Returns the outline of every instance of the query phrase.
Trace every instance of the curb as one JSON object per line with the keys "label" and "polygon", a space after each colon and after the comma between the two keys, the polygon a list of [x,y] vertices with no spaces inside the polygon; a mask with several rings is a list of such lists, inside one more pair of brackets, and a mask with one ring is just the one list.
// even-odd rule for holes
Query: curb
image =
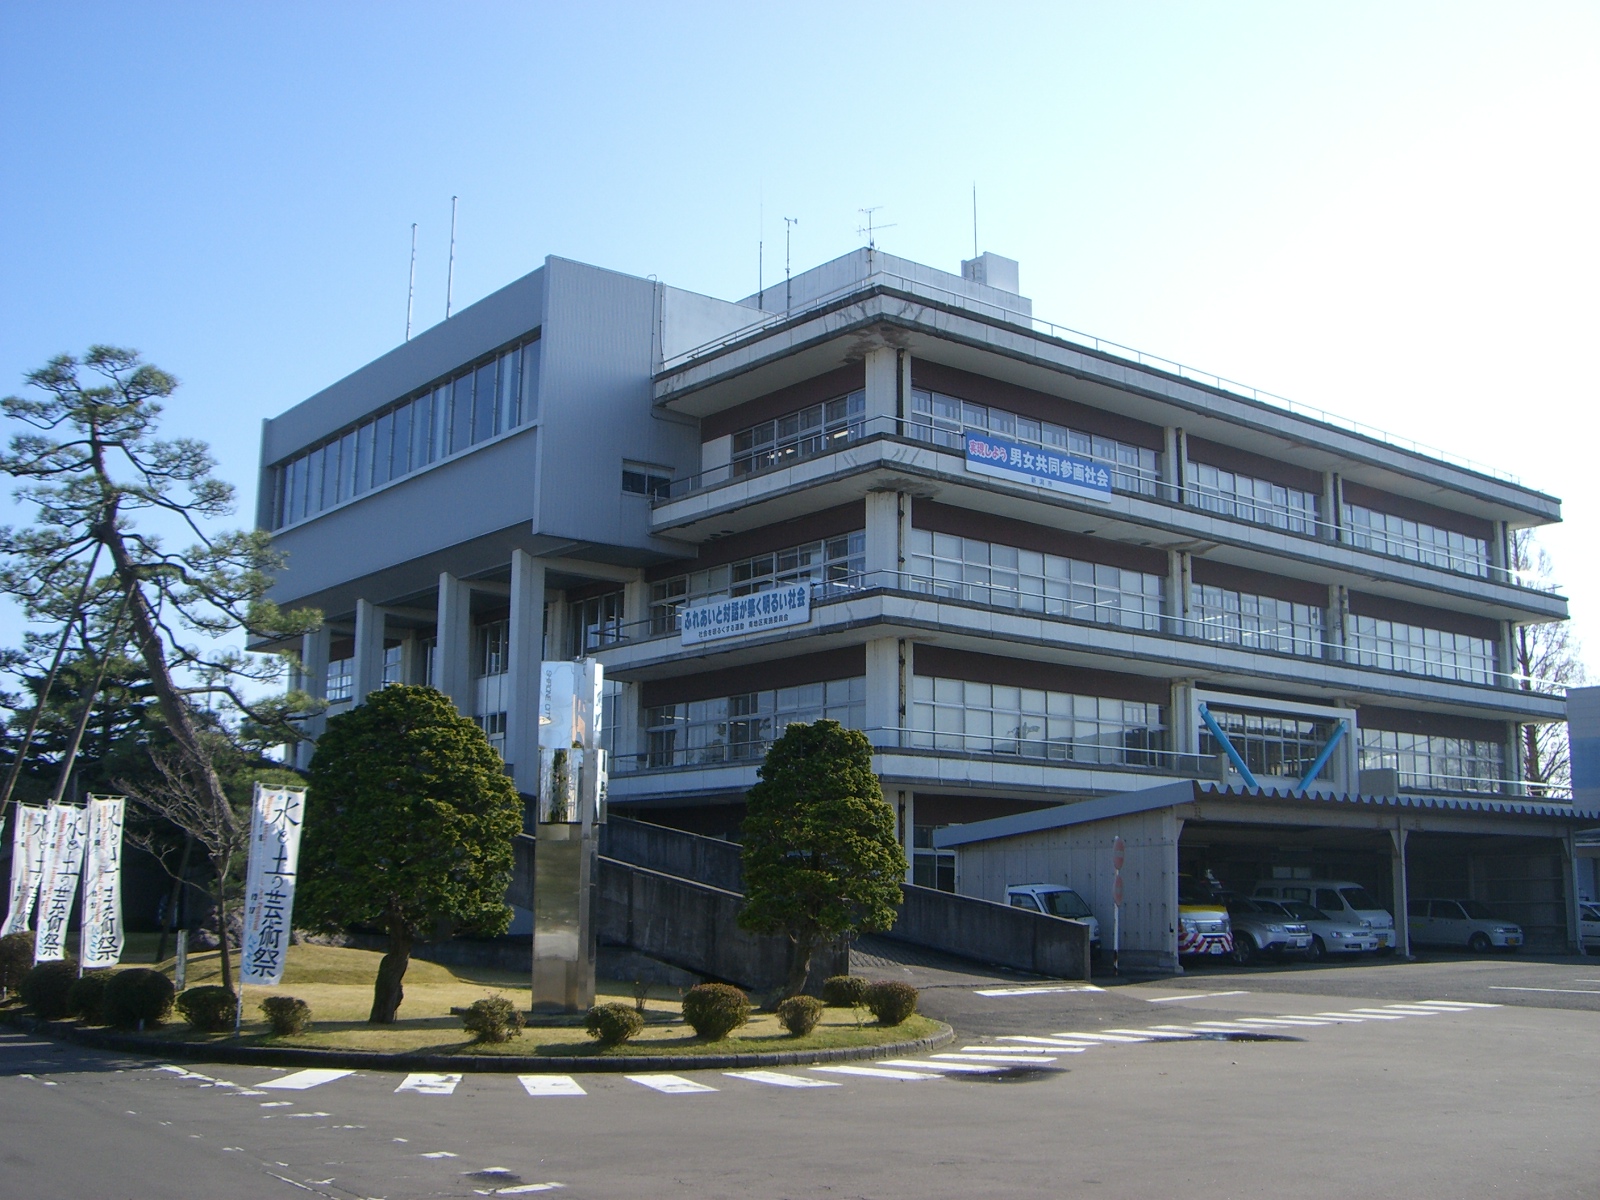
{"label": "curb", "polygon": [[10,1013],[4,1020],[29,1032],[93,1048],[238,1065],[281,1066],[319,1066],[359,1069],[449,1071],[468,1073],[590,1073],[638,1070],[703,1070],[812,1065],[908,1055],[933,1050],[954,1040],[954,1031],[948,1026],[930,1037],[876,1046],[719,1055],[545,1056],[403,1054],[231,1045],[224,1043],[155,1043],[135,1035],[96,1032]]}

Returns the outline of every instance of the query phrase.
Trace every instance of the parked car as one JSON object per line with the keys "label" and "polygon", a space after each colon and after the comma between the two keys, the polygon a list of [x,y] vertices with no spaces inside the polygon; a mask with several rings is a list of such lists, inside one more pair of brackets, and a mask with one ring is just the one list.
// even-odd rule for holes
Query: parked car
{"label": "parked car", "polygon": [[1207,881],[1188,876],[1180,876],[1178,891],[1179,925],[1178,954],[1182,957],[1232,955],[1234,948],[1230,919],[1225,905]]}
{"label": "parked car", "polygon": [[1336,918],[1314,906],[1297,900],[1273,901],[1258,899],[1260,905],[1283,912],[1286,917],[1307,924],[1312,941],[1304,956],[1311,961],[1317,961],[1328,955],[1343,955],[1375,951],[1379,946],[1378,934],[1370,927],[1342,918]]}
{"label": "parked car", "polygon": [[1600,948],[1600,903],[1580,901],[1580,938],[1582,946],[1586,949]]}
{"label": "parked car", "polygon": [[1091,954],[1096,956],[1100,954],[1101,936],[1099,923],[1086,901],[1070,887],[1050,884],[1026,884],[1008,886],[1005,899],[1009,905],[1058,917],[1082,921],[1089,925]]}
{"label": "parked car", "polygon": [[1311,946],[1312,937],[1308,924],[1288,917],[1280,910],[1267,908],[1265,904],[1245,897],[1234,896],[1226,900],[1234,944],[1233,957],[1241,965],[1247,965],[1259,955],[1277,955],[1306,952]]}
{"label": "parked car", "polygon": [[1291,900],[1309,904],[1321,909],[1331,918],[1370,926],[1378,934],[1380,951],[1392,952],[1398,944],[1393,915],[1385,908],[1361,885],[1351,881],[1329,880],[1274,880],[1257,884],[1252,896],[1279,901]]}
{"label": "parked car", "polygon": [[1524,936],[1520,926],[1497,915],[1488,905],[1476,900],[1413,899],[1407,905],[1412,943],[1468,948],[1476,953],[1484,953],[1493,948],[1517,949],[1523,944]]}

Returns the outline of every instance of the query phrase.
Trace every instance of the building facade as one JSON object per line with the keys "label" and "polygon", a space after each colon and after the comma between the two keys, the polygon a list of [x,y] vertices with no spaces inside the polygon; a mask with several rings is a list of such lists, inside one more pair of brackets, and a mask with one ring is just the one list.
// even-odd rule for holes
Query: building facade
{"label": "building facade", "polygon": [[327,624],[302,645],[303,685],[337,712],[390,681],[431,682],[485,727],[524,794],[536,790],[534,700],[539,659],[594,654],[605,663],[615,810],[703,832],[734,834],[765,748],[789,721],[831,717],[867,733],[918,883],[954,889],[955,853],[934,845],[937,828],[1183,780],[1238,781],[1241,766],[1264,786],[1463,798],[1526,796],[1517,747],[1523,725],[1563,719],[1564,699],[1517,675],[1510,649],[1517,624],[1566,619],[1565,599],[1526,583],[1508,567],[1512,533],[1560,520],[1560,502],[1517,481],[1035,320],[1010,261],[986,254],[955,275],[864,249],[795,277],[791,286],[730,303],[558,258],[264,424],[258,521],[289,556],[274,598],[324,610]]}

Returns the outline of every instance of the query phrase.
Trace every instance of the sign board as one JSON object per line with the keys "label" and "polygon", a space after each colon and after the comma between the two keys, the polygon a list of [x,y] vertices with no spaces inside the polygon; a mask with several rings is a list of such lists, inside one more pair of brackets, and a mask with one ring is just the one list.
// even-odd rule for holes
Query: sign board
{"label": "sign board", "polygon": [[267,787],[257,784],[255,788],[247,871],[240,983],[276,986],[281,983],[290,938],[301,829],[303,824],[306,789],[297,787]]}
{"label": "sign board", "polygon": [[680,611],[681,645],[688,646],[785,627],[808,624],[811,618],[809,585],[803,583],[780,586],[747,596],[718,599],[687,607]]}
{"label": "sign board", "polygon": [[40,807],[20,805],[15,809],[10,900],[10,906],[0,936],[27,931],[34,909],[44,871],[48,845],[50,810]]}
{"label": "sign board", "polygon": [[80,964],[84,969],[112,967],[119,962],[124,948],[124,932],[121,920],[121,870],[125,797],[90,795],[87,808],[87,845],[83,879],[83,906],[80,930]]}
{"label": "sign board", "polygon": [[984,432],[969,429],[964,432],[965,468],[970,472],[1033,486],[1099,502],[1109,502],[1111,498],[1111,470],[1107,465],[1072,455],[1013,442]]}
{"label": "sign board", "polygon": [[1122,837],[1119,835],[1114,838],[1113,847],[1113,868],[1120,872],[1125,862],[1125,843]]}
{"label": "sign board", "polygon": [[38,901],[39,913],[35,936],[35,962],[62,961],[66,955],[67,926],[77,893],[88,830],[88,810],[72,805],[52,805],[49,810],[48,851]]}
{"label": "sign board", "polygon": [[586,658],[573,661],[546,661],[541,664],[540,687],[538,703],[538,746],[550,750],[598,746],[602,730],[604,669],[596,659]]}

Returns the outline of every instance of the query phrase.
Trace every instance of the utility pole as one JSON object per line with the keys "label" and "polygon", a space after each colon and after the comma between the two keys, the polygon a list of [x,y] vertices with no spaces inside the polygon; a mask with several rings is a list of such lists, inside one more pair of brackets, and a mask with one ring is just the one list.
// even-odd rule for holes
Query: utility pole
{"label": "utility pole", "polygon": [[455,251],[457,205],[458,197],[453,196],[449,253],[449,263],[447,277],[447,298],[446,319],[450,319],[453,303],[453,271]]}
{"label": "utility pole", "polygon": [[417,223],[413,223],[411,229],[411,247],[406,326],[406,340],[409,341],[412,329],[414,301],[417,234],[418,227]]}

